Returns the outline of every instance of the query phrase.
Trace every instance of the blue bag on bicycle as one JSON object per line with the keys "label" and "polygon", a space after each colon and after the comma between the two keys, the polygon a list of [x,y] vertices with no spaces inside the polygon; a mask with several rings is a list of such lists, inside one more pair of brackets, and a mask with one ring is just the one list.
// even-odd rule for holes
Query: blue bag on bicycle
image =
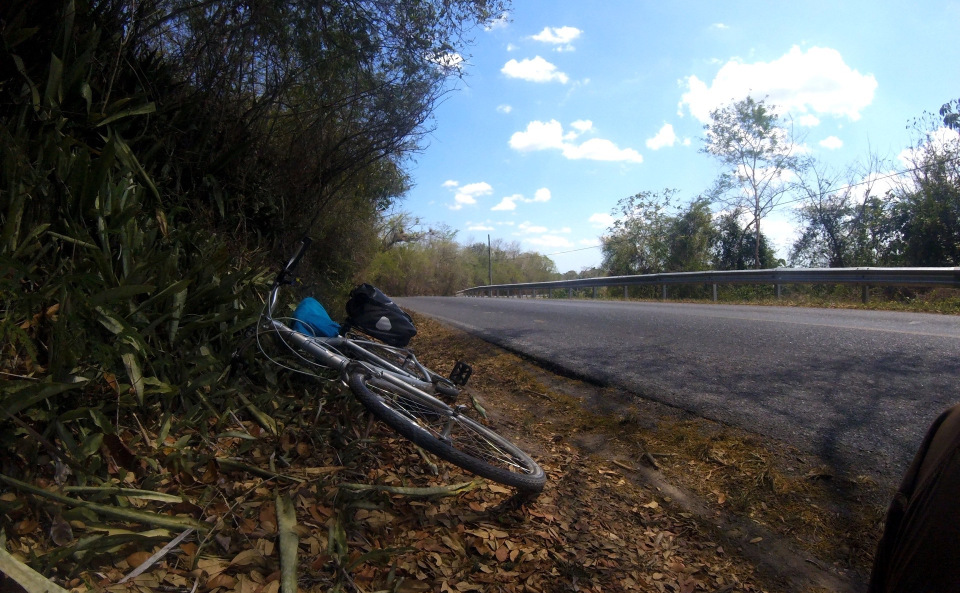
{"label": "blue bag on bicycle", "polygon": [[323,306],[315,298],[307,297],[299,303],[293,314],[294,322],[293,326],[296,331],[317,337],[333,337],[339,334],[340,326],[332,320]]}
{"label": "blue bag on bicycle", "polygon": [[346,307],[348,318],[346,323],[347,327],[355,327],[367,334],[389,345],[399,347],[405,347],[417,332],[410,316],[405,312],[380,290],[368,284],[362,284],[351,291]]}

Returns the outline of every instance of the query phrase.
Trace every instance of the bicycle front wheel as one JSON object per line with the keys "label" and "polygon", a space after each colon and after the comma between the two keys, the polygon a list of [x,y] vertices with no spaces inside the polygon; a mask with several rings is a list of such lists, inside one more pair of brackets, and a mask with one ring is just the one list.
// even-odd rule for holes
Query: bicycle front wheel
{"label": "bicycle front wheel", "polygon": [[351,374],[349,383],[353,392],[370,413],[401,435],[426,450],[476,475],[531,493],[541,492],[545,482],[545,472],[532,458],[507,439],[455,409],[434,398],[404,386],[399,380],[390,380],[365,370]]}

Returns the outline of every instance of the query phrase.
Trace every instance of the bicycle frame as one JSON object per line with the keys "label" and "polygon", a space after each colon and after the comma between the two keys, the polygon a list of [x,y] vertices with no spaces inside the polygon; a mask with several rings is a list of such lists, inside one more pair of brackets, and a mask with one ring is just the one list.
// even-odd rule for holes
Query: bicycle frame
{"label": "bicycle frame", "polygon": [[272,285],[262,317],[268,329],[277,332],[282,339],[312,355],[321,365],[336,371],[346,383],[347,369],[352,364],[362,364],[370,370],[383,376],[396,385],[401,385],[417,397],[435,404],[443,402],[429,393],[436,390],[434,383],[416,377],[411,372],[398,367],[391,362],[367,350],[363,345],[368,344],[402,353],[410,359],[414,366],[414,371],[428,378],[432,375],[408,350],[380,344],[366,340],[355,340],[342,336],[329,337],[313,336],[297,331],[274,317],[274,310],[278,301],[279,290],[283,285],[291,283],[286,278],[299,261],[301,253],[297,253],[280,273]]}

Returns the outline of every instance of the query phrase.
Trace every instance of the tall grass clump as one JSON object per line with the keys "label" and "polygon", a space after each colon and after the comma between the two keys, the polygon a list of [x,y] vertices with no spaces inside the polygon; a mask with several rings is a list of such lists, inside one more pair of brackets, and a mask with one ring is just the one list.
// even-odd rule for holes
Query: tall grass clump
{"label": "tall grass clump", "polygon": [[217,413],[209,401],[232,396],[221,379],[224,356],[235,333],[252,321],[245,311],[250,291],[264,276],[231,255],[231,246],[220,234],[185,216],[146,170],[162,167],[161,154],[146,155],[150,162],[143,162],[130,146],[161,143],[150,120],[158,110],[140,81],[163,79],[164,71],[157,59],[119,66],[123,38],[107,34],[90,12],[71,1],[57,6],[24,3],[4,10],[0,123],[0,368],[0,447],[12,452],[1,471],[22,474],[35,472],[33,447],[55,440],[67,460],[90,471],[100,464],[98,445],[135,415],[150,423],[177,413],[179,418],[193,421]]}

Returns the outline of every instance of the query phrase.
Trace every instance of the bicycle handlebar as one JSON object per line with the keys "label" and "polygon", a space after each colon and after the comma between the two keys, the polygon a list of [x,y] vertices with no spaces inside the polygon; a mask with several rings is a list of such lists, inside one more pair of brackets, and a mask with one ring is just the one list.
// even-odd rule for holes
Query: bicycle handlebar
{"label": "bicycle handlebar", "polygon": [[307,236],[305,236],[300,239],[301,244],[297,251],[288,262],[283,271],[291,272],[293,271],[313,241]]}
{"label": "bicycle handlebar", "polygon": [[287,276],[290,275],[297,266],[305,253],[313,241],[309,237],[305,236],[300,239],[300,246],[284,267],[278,274],[274,282],[274,287],[276,287],[287,282]]}

